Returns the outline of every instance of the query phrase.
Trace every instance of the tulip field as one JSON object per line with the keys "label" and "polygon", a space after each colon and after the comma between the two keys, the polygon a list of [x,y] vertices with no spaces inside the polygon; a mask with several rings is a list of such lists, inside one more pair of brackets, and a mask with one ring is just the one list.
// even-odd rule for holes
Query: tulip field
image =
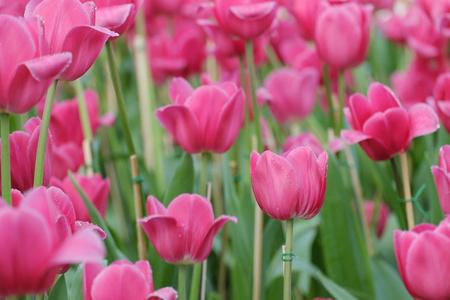
{"label": "tulip field", "polygon": [[0,300],[311,300],[327,299],[344,300],[450,300],[450,110],[450,0],[30,0],[0,1]]}

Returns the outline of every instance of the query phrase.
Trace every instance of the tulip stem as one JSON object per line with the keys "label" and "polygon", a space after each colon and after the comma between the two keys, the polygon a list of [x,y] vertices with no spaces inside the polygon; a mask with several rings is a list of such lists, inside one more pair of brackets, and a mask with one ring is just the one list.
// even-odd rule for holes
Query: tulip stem
{"label": "tulip stem", "polygon": [[283,273],[284,280],[283,291],[283,300],[291,300],[291,292],[292,294],[291,285],[292,280],[291,275],[293,255],[292,253],[293,247],[292,248],[293,234],[293,226],[294,218],[286,220],[286,244],[283,253],[284,272]]}
{"label": "tulip stem", "polygon": [[179,300],[186,300],[186,266],[184,265],[179,265],[178,270],[178,292]]}
{"label": "tulip stem", "polygon": [[[404,197],[404,192],[402,178],[397,162],[393,156],[390,160],[391,165],[393,172],[395,182],[396,186],[396,190],[399,198],[403,199]],[[390,205],[394,208],[393,209],[397,217],[397,219],[399,223],[402,230],[406,230],[407,229],[407,225],[405,217],[405,213],[401,205],[397,200]]]}
{"label": "tulip stem", "polygon": [[403,152],[399,154],[400,156],[400,160],[402,172],[403,181],[404,195],[406,203],[405,204],[407,222],[408,228],[409,230],[413,229],[414,225],[415,225],[413,208],[411,200],[412,199],[409,178],[408,164],[406,154],[406,152]]}
{"label": "tulip stem", "polygon": [[[257,300],[261,299],[261,281],[262,265],[261,263],[262,259],[262,255],[263,219],[263,213],[259,206],[255,204],[254,209],[255,209],[254,214],[254,228],[253,259],[253,273],[252,296],[252,300]],[[256,204],[256,199],[252,201]]]}
{"label": "tulip stem", "polygon": [[202,269],[202,264],[200,263],[198,263],[193,266],[193,272],[191,285],[190,296],[189,300],[197,300],[198,298],[199,292],[200,280]]}
{"label": "tulip stem", "polygon": [[10,128],[9,121],[10,123],[9,117],[9,113],[5,112],[0,113],[1,131],[1,177],[2,197],[7,203],[11,204],[11,183],[10,160],[10,147],[9,132]]}
{"label": "tulip stem", "polygon": [[46,97],[40,130],[37,149],[35,166],[34,183],[34,188],[42,186],[43,182],[45,156],[48,134],[49,127],[51,116],[51,112],[55,93],[58,81],[56,79],[48,89]]}
{"label": "tulip stem", "polygon": [[326,96],[327,104],[328,104],[329,118],[330,125],[332,126],[334,131],[334,135],[337,136],[338,134],[335,119],[335,114],[334,107],[332,99],[332,94],[331,89],[329,72],[327,64],[323,64],[323,79],[325,87]]}
{"label": "tulip stem", "polygon": [[343,126],[343,111],[345,96],[345,83],[344,72],[342,69],[340,72],[339,70],[338,81],[338,87],[339,105],[337,115],[337,122],[335,133],[336,136],[340,136],[340,132]]}
{"label": "tulip stem", "polygon": [[[135,212],[136,220],[143,218],[142,203],[142,194],[140,181],[141,179],[139,174],[138,161],[137,157],[135,154],[130,157],[131,170],[133,181],[133,189]],[[139,260],[147,260],[147,250],[145,234],[143,229],[141,225],[136,221],[137,240],[137,244]]]}

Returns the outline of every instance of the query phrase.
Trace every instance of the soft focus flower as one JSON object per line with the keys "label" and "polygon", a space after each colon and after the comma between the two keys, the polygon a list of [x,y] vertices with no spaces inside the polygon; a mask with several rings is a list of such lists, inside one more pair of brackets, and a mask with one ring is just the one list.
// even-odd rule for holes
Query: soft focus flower
{"label": "soft focus flower", "polygon": [[438,192],[439,199],[442,211],[446,216],[450,214],[450,145],[445,145],[440,148],[439,155],[439,166],[432,166],[431,169],[435,182],[436,187]]}
{"label": "soft focus flower", "polygon": [[316,21],[319,13],[328,6],[327,0],[317,0],[313,1],[301,0],[299,1],[293,1],[293,4],[291,10],[296,19],[297,20],[301,36],[307,40],[313,40],[315,31]]}
{"label": "soft focus flower", "polygon": [[439,128],[439,121],[437,115],[430,106],[422,103],[417,104],[408,110],[402,107],[399,101],[389,88],[379,83],[374,83],[370,85],[368,92],[368,99],[361,94],[355,94],[350,97],[349,104],[344,110],[347,121],[354,130],[342,130],[341,135],[344,140],[350,144],[359,143],[364,152],[372,159],[376,161],[381,161],[389,159],[395,155],[404,152],[408,150],[411,144],[413,138],[431,133],[435,131]]}
{"label": "soft focus flower", "polygon": [[[376,227],[376,235],[379,239],[383,235],[388,217],[390,212],[388,207],[387,206],[387,205],[382,202],[379,206],[377,211],[376,212],[374,211],[375,207],[374,201],[370,200],[366,200],[364,203],[364,209],[365,219],[369,227],[370,226],[375,225]],[[375,223],[373,220],[374,215],[374,213],[377,218]]]}
{"label": "soft focus flower", "polygon": [[9,0],[0,0],[0,14],[6,14],[18,17],[22,17],[24,14],[25,8],[29,1],[30,0],[16,0],[13,2]]}
{"label": "soft focus flower", "polygon": [[119,260],[112,263],[106,268],[100,263],[92,263],[86,264],[83,270],[83,290],[84,300],[157,300],[161,299],[166,300],[174,300],[178,298],[177,293],[173,288],[167,287],[154,291],[152,270],[148,261],[139,260],[134,264],[126,260]]}
{"label": "soft focus flower", "polygon": [[82,147],[78,145],[73,142],[69,142],[58,146],[53,145],[52,150],[52,159],[51,176],[61,180],[65,178],[69,171],[76,172],[84,163],[84,155]]}
{"label": "soft focus flower", "polygon": [[438,78],[435,84],[433,94],[433,103],[437,113],[446,131],[450,133],[450,73],[446,72],[448,73],[441,74]]}
{"label": "soft focus flower", "polygon": [[303,146],[307,146],[311,148],[311,149],[317,158],[324,150],[319,140],[313,133],[309,132],[305,132],[294,136],[291,136],[287,138],[283,147],[282,150],[283,153],[293,150],[298,147]]}
{"label": "soft focus flower", "polygon": [[70,206],[58,206],[51,198],[52,191],[42,187],[33,190],[20,200],[18,204],[12,207],[6,204],[3,199],[0,199],[0,238],[2,242],[0,262],[0,297],[6,297],[29,294],[41,294],[49,290],[52,286],[58,273],[65,264],[100,261],[105,256],[105,248],[98,234],[92,230],[83,230],[72,232],[69,219],[70,213]]}
{"label": "soft focus flower", "polygon": [[144,229],[153,246],[160,256],[168,263],[185,265],[199,263],[207,258],[211,250],[213,239],[216,234],[227,221],[237,222],[236,218],[231,216],[223,215],[215,220],[213,210],[210,202],[205,198],[199,195],[193,194],[182,194],[172,200],[167,209],[153,196],[147,197],[147,209],[148,217],[138,220]]}
{"label": "soft focus flower", "polygon": [[269,151],[265,151],[261,155],[254,150],[250,157],[250,169],[253,191],[257,202],[262,211],[271,218],[279,220],[286,220],[296,217],[303,219],[310,219],[316,215],[322,206],[325,197],[328,156],[326,151],[322,152],[317,159],[310,147],[299,147],[291,151],[285,152],[281,157]]}
{"label": "soft focus flower", "polygon": [[339,5],[330,5],[319,14],[315,26],[315,30],[314,39],[319,56],[325,63],[334,68],[340,70],[357,66],[365,60],[367,54],[370,37],[370,31],[371,9],[360,4],[352,2]]}
{"label": "soft focus flower", "polygon": [[0,78],[1,83],[0,90],[0,110],[18,114],[24,113],[31,109],[41,98],[55,78],[59,76],[67,67],[70,63],[72,59],[72,55],[68,52],[51,55],[47,55],[46,46],[43,36],[42,21],[35,17],[21,18],[5,15],[0,15],[0,55],[1,59]]}
{"label": "soft focus flower", "polygon": [[448,217],[437,226],[425,223],[419,225],[409,231],[394,230],[394,250],[400,275],[406,288],[413,298],[417,299],[438,300],[450,299],[450,285],[448,285],[448,279],[450,275],[450,260],[448,254],[448,250],[450,247],[450,219]]}
{"label": "soft focus flower", "polygon": [[33,0],[26,6],[25,16],[38,16],[43,20],[45,39],[48,41],[50,53],[68,52],[72,53],[72,62],[59,77],[61,80],[71,81],[81,77],[92,65],[102,49],[106,41],[117,34],[103,27],[94,26],[95,16],[95,6],[93,2],[88,2],[83,4],[78,0]]}
{"label": "soft focus flower", "polygon": [[204,151],[211,151],[217,153],[222,153],[227,151],[231,146],[235,140],[242,125],[244,116],[244,94],[242,90],[237,88],[233,83],[224,83],[216,85],[211,85],[201,86],[194,90],[188,82],[182,78],[174,78],[171,83],[169,89],[169,95],[174,105],[169,105],[156,110],[156,117],[187,153],[198,153]]}

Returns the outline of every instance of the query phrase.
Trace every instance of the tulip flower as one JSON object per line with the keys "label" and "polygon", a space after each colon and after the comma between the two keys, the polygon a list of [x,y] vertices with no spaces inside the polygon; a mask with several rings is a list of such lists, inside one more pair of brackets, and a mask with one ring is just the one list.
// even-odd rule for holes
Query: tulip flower
{"label": "tulip flower", "polygon": [[365,60],[368,50],[368,46],[370,38],[370,31],[371,9],[358,3],[351,2],[338,5],[331,5],[324,9],[319,14],[315,26],[314,39],[319,57],[328,65],[336,69],[341,70],[357,66]]}
{"label": "tulip flower", "polygon": [[328,6],[327,0],[316,0],[314,1],[294,1],[291,9],[294,16],[296,17],[301,36],[307,40],[313,40],[315,31],[316,21],[319,13]]}
{"label": "tulip flower", "polygon": [[438,192],[439,199],[442,211],[446,216],[450,214],[450,145],[445,145],[440,148],[439,155],[439,166],[432,166],[431,169],[435,182],[436,187]]}
{"label": "tulip flower", "polygon": [[29,294],[41,294],[49,290],[53,285],[57,274],[64,265],[73,263],[94,262],[102,259],[105,254],[105,248],[98,234],[91,230],[82,230],[72,233],[69,223],[70,206],[65,206],[64,214],[61,210],[64,206],[57,206],[51,199],[50,193],[43,187],[39,187],[23,197],[18,205],[11,207],[6,204],[3,199],[0,199],[0,237],[2,244],[0,252],[0,297],[8,297]]}
{"label": "tulip flower", "polygon": [[312,133],[308,132],[305,132],[295,136],[291,136],[287,138],[284,145],[282,149],[283,153],[293,150],[298,147],[303,146],[307,146],[311,148],[311,149],[317,158],[324,150],[320,142],[316,136]]}
{"label": "tulip flower", "polygon": [[422,103],[414,105],[411,109],[407,110],[401,106],[400,102],[389,88],[379,83],[374,83],[370,85],[368,92],[368,99],[364,96],[360,94],[355,94],[350,97],[349,106],[344,109],[345,117],[353,130],[342,130],[341,137],[349,144],[359,143],[364,152],[372,159],[376,161],[381,161],[389,159],[395,155],[407,151],[411,144],[413,138],[435,132],[439,127],[438,117],[430,106]]}
{"label": "tulip flower", "polygon": [[154,197],[149,195],[146,205],[148,216],[142,219],[138,219],[156,251],[166,262],[174,264],[183,265],[200,263],[207,258],[211,250],[213,239],[216,234],[227,221],[237,222],[237,218],[231,216],[223,215],[214,220],[214,215],[211,203],[204,197],[194,194],[182,194],[172,200],[167,209]]}
{"label": "tulip flower", "polygon": [[447,72],[440,75],[435,83],[433,94],[434,105],[437,113],[443,125],[447,132],[450,132],[450,77],[450,73]]}
{"label": "tulip flower", "polygon": [[383,235],[388,217],[390,212],[389,209],[386,204],[382,203],[380,205],[377,212],[376,213],[377,218],[376,222],[373,222],[373,219],[375,206],[374,202],[370,200],[366,200],[364,203],[364,209],[365,219],[368,225],[368,226],[372,226],[374,224],[376,227],[376,235],[379,239]]}
{"label": "tulip flower", "polygon": [[295,217],[302,219],[310,219],[316,215],[322,206],[325,197],[328,156],[326,151],[322,152],[317,158],[311,148],[302,146],[294,149],[279,156],[269,151],[264,151],[261,155],[255,151],[252,152],[250,158],[250,171],[253,191],[257,202],[262,211],[272,219],[281,220],[289,220]]}
{"label": "tulip flower", "polygon": [[137,300],[173,300],[177,299],[177,293],[172,287],[167,287],[154,291],[152,270],[148,261],[139,260],[134,264],[126,260],[119,260],[114,262],[105,268],[101,263],[92,263],[86,264],[83,270],[83,290],[84,300],[126,300],[130,299]]}
{"label": "tulip flower", "polygon": [[0,71],[1,84],[0,89],[0,110],[12,113],[20,114],[28,111],[38,102],[54,80],[57,77],[65,70],[72,60],[72,55],[68,52],[51,55],[46,51],[42,31],[43,33],[42,23],[37,17],[17,18],[6,15],[0,15],[0,56],[2,60]]}
{"label": "tulip flower", "polygon": [[425,223],[419,225],[409,231],[394,230],[394,249],[398,267],[401,278],[406,288],[413,298],[417,299],[438,300],[450,299],[450,285],[448,285],[448,279],[450,275],[450,260],[448,254],[448,250],[450,246],[450,219],[448,217],[437,226]]}
{"label": "tulip flower", "polygon": [[65,143],[59,146],[53,145],[52,150],[52,160],[51,177],[58,178],[56,179],[63,180],[67,175],[69,170],[75,173],[84,163],[84,156],[82,147],[72,142],[68,142],[70,143]]}
{"label": "tulip flower", "polygon": [[171,83],[169,89],[169,95],[174,105],[169,105],[156,110],[156,117],[187,153],[198,153],[204,151],[211,151],[217,153],[222,153],[227,151],[231,146],[235,140],[243,123],[244,113],[244,94],[242,90],[237,88],[233,83],[224,83],[216,85],[211,85],[201,86],[194,90],[186,80],[181,78],[174,78]]}

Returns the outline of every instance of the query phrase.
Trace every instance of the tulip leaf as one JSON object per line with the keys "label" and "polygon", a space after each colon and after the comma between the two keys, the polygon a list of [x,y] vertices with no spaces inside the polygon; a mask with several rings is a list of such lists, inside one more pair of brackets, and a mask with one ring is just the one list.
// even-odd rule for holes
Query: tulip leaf
{"label": "tulip leaf", "polygon": [[406,300],[413,299],[409,294],[406,289],[397,271],[389,264],[385,261],[379,258],[373,258],[371,261],[372,269],[374,278],[375,288],[377,299],[389,300],[404,299]]}
{"label": "tulip leaf", "polygon": [[317,277],[318,279],[330,294],[337,300],[358,300],[353,295],[343,288],[324,275],[322,272],[317,272]]}
{"label": "tulip leaf", "polygon": [[188,153],[184,153],[178,165],[174,175],[167,189],[166,193],[164,197],[163,204],[167,206],[170,202],[173,199],[177,196],[184,193],[192,193],[194,184],[194,168],[192,156]]}
{"label": "tulip leaf", "polygon": [[65,276],[66,275],[62,274],[57,281],[50,293],[48,300],[65,300],[69,299],[68,297],[67,284],[66,286]]}

